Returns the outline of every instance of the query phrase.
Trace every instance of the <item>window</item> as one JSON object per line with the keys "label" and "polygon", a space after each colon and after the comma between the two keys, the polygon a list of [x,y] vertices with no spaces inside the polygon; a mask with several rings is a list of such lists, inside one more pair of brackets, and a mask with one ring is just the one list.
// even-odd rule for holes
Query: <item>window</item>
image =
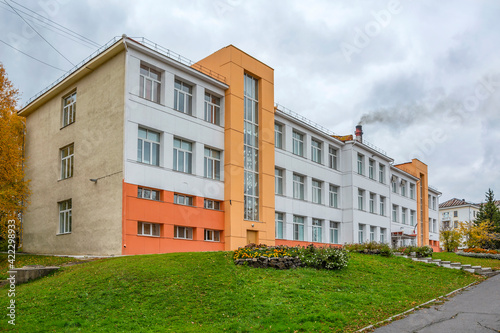
{"label": "window", "polygon": [[193,239],[193,228],[189,227],[174,226],[174,238],[183,239]]}
{"label": "window", "polygon": [[187,141],[175,138],[174,140],[173,159],[173,170],[188,173],[192,173],[192,143]]}
{"label": "window", "polygon": [[70,199],[58,203],[59,207],[59,234],[64,234],[71,233],[72,229],[72,199]]}
{"label": "window", "polygon": [[194,197],[185,195],[179,194],[174,194],[174,203],[177,204],[191,206],[193,205],[193,198]]}
{"label": "window", "polygon": [[312,241],[315,242],[322,242],[322,220],[317,219],[313,219],[312,222]]}
{"label": "window", "polygon": [[374,179],[375,175],[375,161],[371,159],[369,159],[369,177],[370,179]]}
{"label": "window", "polygon": [[204,238],[205,241],[220,242],[220,231],[216,230],[211,230],[205,229],[205,233]]}
{"label": "window", "polygon": [[409,189],[410,195],[410,199],[415,199],[415,184],[410,183],[410,191]]}
{"label": "window", "polygon": [[375,233],[376,227],[372,226],[370,228],[370,242],[374,242],[375,240]]}
{"label": "window", "polygon": [[331,146],[329,148],[329,167],[336,170],[338,169],[338,165],[337,156],[338,150]]}
{"label": "window", "polygon": [[385,183],[385,166],[381,164],[379,164],[379,182],[381,183]]}
{"label": "window", "polygon": [[147,188],[139,187],[138,188],[138,198],[140,198],[158,201],[160,200],[160,191]]}
{"label": "window", "polygon": [[451,222],[447,221],[443,223],[443,228],[447,230],[448,228],[449,230],[450,224],[450,223]]}
{"label": "window", "polygon": [[258,221],[259,217],[259,168],[258,161],[259,147],[258,132],[259,128],[258,113],[258,80],[246,74],[244,76],[244,148],[244,220]]}
{"label": "window", "polygon": [[380,210],[379,214],[383,216],[385,216],[385,197],[382,197],[381,195],[380,200]]}
{"label": "window", "polygon": [[386,228],[381,228],[380,231],[380,243],[385,243],[385,240]]}
{"label": "window", "polygon": [[360,189],[358,189],[358,209],[360,210],[364,210],[364,199],[365,191]]}
{"label": "window", "polygon": [[65,179],[70,178],[73,176],[74,154],[74,145],[72,144],[70,145],[65,147],[60,150],[61,158],[61,179]]}
{"label": "window", "polygon": [[358,229],[358,241],[359,243],[363,243],[364,241],[364,226],[363,224],[359,224]]}
{"label": "window", "polygon": [[304,217],[298,216],[294,216],[293,219],[293,240],[297,240],[302,241],[304,240]]}
{"label": "window", "polygon": [[275,168],[275,194],[282,195],[283,195],[283,170],[281,169]]}
{"label": "window", "polygon": [[64,127],[74,122],[75,121],[76,109],[76,91],[71,94],[63,99],[62,123],[62,127]]}
{"label": "window", "polygon": [[321,204],[322,202],[322,191],[321,186],[322,188],[322,184],[320,181],[316,180],[312,180],[312,202],[314,203]]}
{"label": "window", "polygon": [[402,181],[401,184],[401,195],[406,197],[407,193],[406,195],[406,181]]}
{"label": "window", "polygon": [[337,222],[330,221],[330,243],[339,244],[339,223]]}
{"label": "window", "polygon": [[311,142],[311,159],[313,162],[320,163],[322,162],[321,156],[322,154],[322,143],[314,139],[312,139]]}
{"label": "window", "polygon": [[208,148],[204,148],[204,177],[212,179],[220,180],[220,163],[221,155],[220,151]]}
{"label": "window", "polygon": [[433,219],[429,218],[429,233],[433,232],[433,227],[432,220]]}
{"label": "window", "polygon": [[276,123],[275,124],[275,147],[278,148],[282,149],[283,147],[283,125]]}
{"label": "window", "polygon": [[407,217],[406,219],[407,214],[407,210],[406,208],[402,208],[402,221],[400,221],[404,224],[407,224]]}
{"label": "window", "polygon": [[370,193],[369,202],[369,209],[370,213],[375,213],[375,195],[374,193]]}
{"label": "window", "polygon": [[338,208],[338,193],[339,187],[334,185],[331,185],[330,183],[329,190],[329,204],[331,207]]}
{"label": "window", "polygon": [[139,128],[138,131],[138,145],[137,158],[138,162],[159,166],[160,154],[160,133],[155,132],[150,130]]}
{"label": "window", "polygon": [[450,218],[449,214],[451,214],[449,212],[445,212],[442,214],[442,218],[445,219],[449,219]]}
{"label": "window", "polygon": [[458,211],[455,210],[453,213],[454,215],[454,217],[458,217]]}
{"label": "window", "polygon": [[140,65],[140,97],[144,98],[151,101],[158,103],[160,102],[161,78],[161,73],[145,65]]}
{"label": "window", "polygon": [[364,156],[362,154],[358,154],[357,157],[357,170],[358,174],[363,175],[364,175]]}
{"label": "window", "polygon": [[218,201],[213,200],[209,199],[204,199],[204,207],[205,209],[220,210],[220,202]]}
{"label": "window", "polygon": [[301,156],[303,156],[304,153],[303,148],[303,140],[304,142],[303,134],[301,134],[295,131],[293,131],[293,136],[292,134],[293,140],[293,154]]}
{"label": "window", "polygon": [[435,210],[436,210],[437,205],[437,201],[436,197],[432,197],[432,209]]}
{"label": "window", "polygon": [[392,191],[393,193],[397,193],[397,182],[393,177],[393,180],[391,182]]}
{"label": "window", "polygon": [[398,222],[398,218],[397,220],[398,214],[398,207],[397,205],[393,205],[392,208],[392,221],[394,222]]}
{"label": "window", "polygon": [[413,226],[415,225],[415,212],[414,210],[410,210],[410,225]]}
{"label": "window", "polygon": [[179,80],[175,80],[174,87],[174,109],[183,113],[191,115],[192,113],[192,87],[189,85]]}
{"label": "window", "polygon": [[220,102],[220,98],[215,96],[208,93],[205,93],[204,114],[204,120],[208,122],[212,123],[216,125],[220,125],[220,120],[221,116],[220,111],[221,106],[220,108],[221,103]]}
{"label": "window", "polygon": [[433,227],[434,233],[438,233],[439,232],[437,224],[437,220],[435,219],[433,219]]}
{"label": "window", "polygon": [[454,221],[454,228],[458,228],[458,221]]}
{"label": "window", "polygon": [[299,199],[304,200],[304,177],[296,174],[294,174],[293,177],[293,196],[295,199]]}
{"label": "window", "polygon": [[276,212],[275,215],[275,227],[276,229],[275,234],[275,238],[278,239],[283,239],[284,237],[284,214],[279,212]]}
{"label": "window", "polygon": [[138,222],[138,235],[147,236],[152,236],[159,237],[160,235],[160,224],[152,223]]}

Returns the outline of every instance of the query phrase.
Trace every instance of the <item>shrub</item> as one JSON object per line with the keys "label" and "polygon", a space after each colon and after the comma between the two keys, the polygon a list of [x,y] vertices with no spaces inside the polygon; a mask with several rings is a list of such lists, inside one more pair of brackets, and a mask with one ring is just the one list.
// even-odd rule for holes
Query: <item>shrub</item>
{"label": "shrub", "polygon": [[371,242],[367,243],[357,244],[359,243],[345,244],[344,247],[345,249],[351,252],[355,252],[367,254],[379,254],[383,256],[392,256],[393,252],[389,245],[385,243]]}
{"label": "shrub", "polygon": [[433,251],[433,249],[429,246],[420,246],[422,247],[414,246],[410,246],[406,247],[401,247],[396,249],[397,252],[400,252],[406,255],[409,255],[414,252],[415,253],[417,257],[428,257],[432,255]]}
{"label": "shrub", "polygon": [[341,269],[347,266],[349,259],[348,252],[342,248],[328,247],[319,247],[317,248],[312,244],[302,249],[299,254],[299,257],[304,265],[309,267],[313,267],[317,269],[325,269],[330,270]]}

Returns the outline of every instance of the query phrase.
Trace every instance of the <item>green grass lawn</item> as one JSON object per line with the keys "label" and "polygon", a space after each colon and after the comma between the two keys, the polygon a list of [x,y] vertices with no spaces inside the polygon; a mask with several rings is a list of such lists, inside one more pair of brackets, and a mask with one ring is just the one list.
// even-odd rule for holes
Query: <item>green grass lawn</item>
{"label": "green grass lawn", "polygon": [[456,262],[460,262],[463,264],[470,264],[473,266],[491,267],[494,270],[500,270],[500,260],[496,259],[486,258],[479,258],[463,256],[458,255],[454,253],[448,252],[441,252],[437,253],[433,253],[433,259],[441,259],[447,261]]}
{"label": "green grass lawn", "polygon": [[[66,267],[53,275],[16,287],[16,329],[22,332],[75,332],[79,331],[120,332],[148,331],[153,332],[272,332],[353,331],[391,316],[482,278],[462,271],[441,268],[435,265],[414,262],[404,258],[388,258],[354,253],[347,269],[339,271],[319,271],[309,268],[282,271],[271,269],[259,269],[234,265],[230,252],[204,252],[122,257]],[[9,300],[5,286],[0,292],[0,307],[4,308]],[[5,318],[0,321],[0,330],[10,327]]]}
{"label": "green grass lawn", "polygon": [[[78,262],[82,260],[80,260],[70,257],[43,256],[37,255],[33,255],[17,253],[15,256],[15,267],[19,268],[28,265],[58,266],[67,263],[74,262]],[[4,253],[0,253],[0,280],[8,278],[7,272],[9,269],[8,255]]]}

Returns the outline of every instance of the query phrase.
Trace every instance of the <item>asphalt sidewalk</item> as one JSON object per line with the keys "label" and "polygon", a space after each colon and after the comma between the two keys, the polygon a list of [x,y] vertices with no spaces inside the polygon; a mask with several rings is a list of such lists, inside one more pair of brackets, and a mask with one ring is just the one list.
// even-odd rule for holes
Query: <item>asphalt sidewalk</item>
{"label": "asphalt sidewalk", "polygon": [[394,333],[407,332],[430,333],[444,333],[451,332],[455,333],[468,332],[488,333],[495,332],[500,332],[500,273],[477,285],[470,287],[451,298],[442,304],[433,306],[419,310],[400,320],[395,321],[385,326],[378,328],[373,332],[380,333]]}

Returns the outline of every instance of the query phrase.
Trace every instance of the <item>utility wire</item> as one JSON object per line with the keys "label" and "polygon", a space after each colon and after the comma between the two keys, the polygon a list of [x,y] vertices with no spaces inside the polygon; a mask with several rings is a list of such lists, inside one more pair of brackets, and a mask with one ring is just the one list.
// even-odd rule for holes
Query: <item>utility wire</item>
{"label": "utility wire", "polygon": [[[12,2],[23,8],[36,15],[42,18],[42,19],[39,18],[24,12],[23,13],[38,20],[44,22],[42,23],[48,24],[44,21],[48,21],[66,30],[75,35],[77,35],[73,37],[78,37],[79,39],[96,47],[100,47],[101,45],[94,41],[60,24],[44,16],[39,14],[15,1],[11,0],[10,1]],[[6,0],[4,0],[5,3]]]}
{"label": "utility wire", "polygon": [[31,25],[21,16],[7,0],[5,0],[5,1],[26,24],[31,28],[48,44],[59,54],[65,59],[73,66],[75,66],[73,63],[60,52],[48,41]]}
{"label": "utility wire", "polygon": [[0,40],[0,42],[1,42],[19,52],[37,61],[53,68],[61,71],[66,72],[66,70],[62,69],[59,68],[49,64],[43,61],[33,57],[30,55],[18,49],[2,40]]}

